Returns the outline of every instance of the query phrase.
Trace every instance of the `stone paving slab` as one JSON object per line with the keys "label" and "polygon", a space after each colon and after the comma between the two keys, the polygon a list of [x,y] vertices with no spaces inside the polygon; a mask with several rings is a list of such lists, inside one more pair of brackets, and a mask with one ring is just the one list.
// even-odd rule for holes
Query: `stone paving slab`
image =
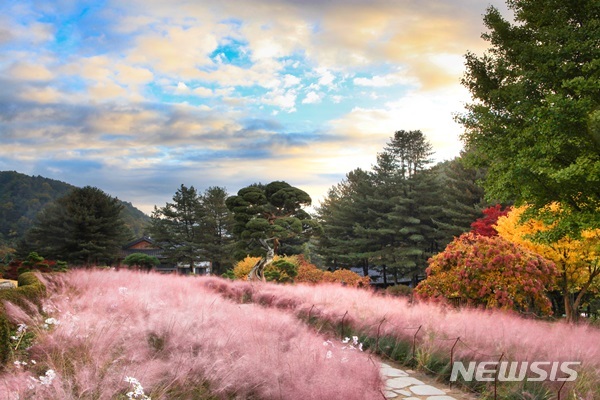
{"label": "stone paving slab", "polygon": [[400,400],[466,400],[473,399],[475,397],[460,393],[455,397],[449,392],[456,393],[457,391],[449,388],[442,384],[430,383],[430,379],[423,379],[429,382],[423,382],[420,377],[418,379],[410,375],[417,375],[414,371],[400,369],[385,363],[381,363],[380,371],[385,383],[385,387],[384,394],[387,399]]}

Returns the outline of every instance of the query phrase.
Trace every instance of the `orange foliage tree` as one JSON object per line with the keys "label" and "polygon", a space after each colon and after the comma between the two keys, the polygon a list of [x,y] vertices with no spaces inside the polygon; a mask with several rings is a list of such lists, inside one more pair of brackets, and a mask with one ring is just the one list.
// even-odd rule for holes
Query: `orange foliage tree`
{"label": "orange foliage tree", "polygon": [[[597,290],[600,285],[600,229],[588,229],[581,232],[580,237],[566,235],[556,241],[549,243],[535,240],[536,236],[553,229],[555,223],[548,224],[539,219],[529,219],[524,222],[522,216],[527,210],[528,206],[514,207],[507,215],[498,219],[496,229],[501,237],[526,248],[554,262],[558,268],[559,277],[557,284],[563,298],[566,317],[569,322],[575,322],[578,318],[578,311],[585,293]],[[546,207],[546,212],[561,213],[560,208],[556,203]]]}
{"label": "orange foliage tree", "polygon": [[534,312],[544,315],[552,314],[551,303],[546,294],[548,287],[552,285],[557,272],[553,263],[500,237],[487,237],[466,232],[449,244],[444,251],[430,258],[427,273],[428,277],[416,287],[415,292],[418,298],[441,300],[457,298],[471,305],[515,310],[523,312]]}

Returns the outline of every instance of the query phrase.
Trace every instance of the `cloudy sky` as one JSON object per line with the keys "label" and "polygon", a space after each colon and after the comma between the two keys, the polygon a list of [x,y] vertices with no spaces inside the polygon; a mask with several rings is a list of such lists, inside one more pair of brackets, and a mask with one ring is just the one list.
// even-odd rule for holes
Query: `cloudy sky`
{"label": "cloudy sky", "polygon": [[284,180],[309,192],[317,204],[328,189],[356,167],[368,168],[395,130],[421,129],[433,145],[439,161],[459,155],[461,129],[452,118],[470,98],[460,83],[465,52],[484,52],[482,16],[489,4],[504,10],[502,0],[127,0],[60,0],[50,1],[4,0],[0,4],[0,169],[59,179],[78,186],[93,185],[148,212],[170,200],[181,183],[203,190],[209,186],[225,186],[231,194],[251,183]]}

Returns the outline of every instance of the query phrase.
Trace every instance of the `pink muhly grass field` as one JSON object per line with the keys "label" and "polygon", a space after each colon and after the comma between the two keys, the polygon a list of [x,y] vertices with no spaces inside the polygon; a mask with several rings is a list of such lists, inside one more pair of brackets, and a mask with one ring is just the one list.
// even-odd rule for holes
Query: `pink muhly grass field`
{"label": "pink muhly grass field", "polygon": [[[44,278],[50,294],[44,305],[44,315],[26,315],[15,307],[8,307],[8,312],[14,323],[25,323],[37,333],[34,345],[30,348],[27,366],[11,366],[0,375],[0,398],[29,398],[62,399],[87,398],[102,399],[123,398],[131,388],[124,377],[135,377],[153,399],[167,398],[306,399],[380,399],[382,384],[378,364],[365,353],[342,348],[341,342],[324,345],[325,338],[319,336],[294,317],[279,310],[236,304],[207,289],[202,279],[121,271],[91,270],[74,270],[67,273]],[[46,330],[41,327],[48,316],[60,322]],[[50,369],[56,376],[50,383],[42,379]]]}
{"label": "pink muhly grass field", "polygon": [[527,361],[581,361],[583,369],[591,371],[600,385],[600,330],[586,325],[571,325],[561,322],[547,322],[528,319],[506,312],[463,308],[458,309],[425,303],[410,304],[406,299],[382,296],[371,291],[344,287],[333,284],[312,286],[297,285],[254,284],[244,281],[228,281],[217,278],[203,278],[204,285],[234,298],[251,297],[253,302],[276,307],[287,308],[298,315],[305,317],[309,314],[339,324],[343,320],[355,330],[369,336],[389,336],[411,341],[420,326],[417,336],[417,346],[424,347],[450,356],[450,349],[459,336],[460,340],[455,349],[455,359],[495,361],[504,353],[504,360]]}

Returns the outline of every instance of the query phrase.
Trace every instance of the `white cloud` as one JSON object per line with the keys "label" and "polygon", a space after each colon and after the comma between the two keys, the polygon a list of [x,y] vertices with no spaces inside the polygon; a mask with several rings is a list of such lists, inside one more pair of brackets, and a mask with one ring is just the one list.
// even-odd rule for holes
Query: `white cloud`
{"label": "white cloud", "polygon": [[190,93],[190,89],[189,88],[185,83],[180,81],[175,88],[174,92],[181,95],[189,94]]}
{"label": "white cloud", "polygon": [[318,83],[319,85],[329,87],[333,82],[335,80],[335,76],[328,69],[324,68],[317,68],[316,71],[319,76]]}
{"label": "white cloud", "polygon": [[302,104],[311,104],[320,103],[322,100],[322,95],[323,94],[312,91],[310,91],[302,101]]}
{"label": "white cloud", "polygon": [[296,105],[297,94],[295,90],[284,90],[279,88],[273,90],[269,92],[261,99],[262,103],[272,105],[280,108],[288,112],[296,112],[295,104]]}
{"label": "white cloud", "polygon": [[194,89],[193,88],[193,93],[198,96],[201,97],[211,97],[215,94],[214,93],[210,88],[202,87],[198,87]]}
{"label": "white cloud", "polygon": [[300,84],[301,80],[299,77],[293,75],[287,74],[286,74],[283,79],[283,84],[285,88],[286,88]]}
{"label": "white cloud", "polygon": [[399,85],[414,84],[418,82],[413,78],[407,77],[404,73],[398,72],[400,73],[396,73],[385,75],[375,75],[371,78],[367,78],[361,77],[353,79],[353,83],[358,86],[373,87],[379,88],[383,87],[387,87],[395,85]]}

